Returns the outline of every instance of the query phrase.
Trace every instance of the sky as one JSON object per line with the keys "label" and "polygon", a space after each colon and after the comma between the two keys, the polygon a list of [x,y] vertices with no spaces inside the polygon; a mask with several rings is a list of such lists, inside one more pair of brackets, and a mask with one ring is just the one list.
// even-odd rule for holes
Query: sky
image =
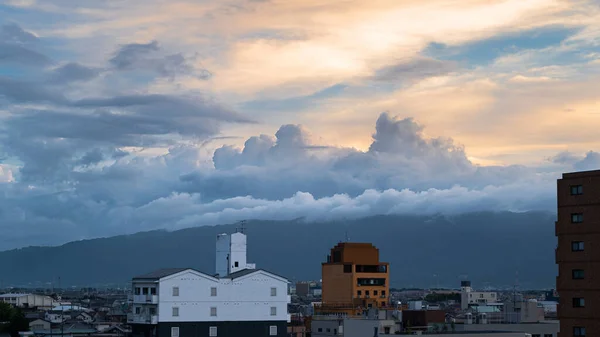
{"label": "sky", "polygon": [[304,219],[310,221],[357,218],[377,214],[451,214],[476,211],[554,211],[556,179],[565,171],[600,169],[600,97],[600,3],[596,0],[422,0],[195,0],[0,0],[0,250],[154,230],[229,223],[245,219]]}

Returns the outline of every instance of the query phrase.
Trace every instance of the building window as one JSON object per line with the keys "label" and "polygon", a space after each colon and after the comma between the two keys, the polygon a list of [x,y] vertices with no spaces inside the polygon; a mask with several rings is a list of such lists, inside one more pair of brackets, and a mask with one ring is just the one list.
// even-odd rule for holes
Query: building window
{"label": "building window", "polygon": [[[277,336],[277,326],[270,326],[269,333],[270,336]],[[319,330],[321,330],[320,328]]]}
{"label": "building window", "polygon": [[491,297],[495,297],[496,294],[495,293],[491,293],[490,295]]}
{"label": "building window", "polygon": [[374,290],[373,293],[376,297],[378,295],[378,291],[376,290]]}
{"label": "building window", "polygon": [[322,332],[322,328],[318,328],[318,332]]}
{"label": "building window", "polygon": [[179,308],[177,307],[173,307],[172,310],[172,316],[174,317],[178,317],[179,315]]}
{"label": "building window", "polygon": [[272,316],[276,316],[277,314],[277,308],[275,307],[271,307],[270,310],[270,315]]}
{"label": "building window", "polygon": [[383,300],[381,303],[382,308],[383,307],[385,307],[385,303]]}
{"label": "building window", "polygon": [[331,332],[331,330],[332,329],[328,328],[327,327],[326,332]]}
{"label": "building window", "polygon": [[531,337],[541,337],[541,335],[539,334],[532,334]]}
{"label": "building window", "polygon": [[142,290],[142,294],[144,295],[148,295],[149,291],[148,293],[148,288],[146,287],[145,286]]}
{"label": "building window", "polygon": [[362,291],[360,290],[357,291],[357,296],[360,297],[362,296]]}
{"label": "building window", "polygon": [[277,288],[275,287],[271,287],[271,296],[277,296]]}
{"label": "building window", "polygon": [[581,185],[574,185],[570,186],[570,194],[573,195],[582,195],[583,193],[583,186]]}
{"label": "building window", "polygon": [[179,327],[172,327],[171,330],[171,337],[179,337]]}
{"label": "building window", "polygon": [[179,296],[179,287],[173,287],[172,290],[172,296]]}
{"label": "building window", "polygon": [[212,337],[217,337],[217,327],[212,326],[210,327],[209,328],[209,336]]}
{"label": "building window", "polygon": [[484,294],[480,294],[480,298],[483,298],[484,296]]}
{"label": "building window", "polygon": [[211,297],[213,297],[217,296],[217,288],[215,287],[211,287]]}
{"label": "building window", "polygon": [[239,267],[239,262],[237,261],[235,261],[234,266],[234,267],[238,268],[236,267]]}
{"label": "building window", "polygon": [[370,296],[370,291],[368,290],[366,290],[365,293],[366,296]]}
{"label": "building window", "polygon": [[343,267],[343,272],[346,273],[352,273],[352,265],[348,264],[345,264]]}
{"label": "building window", "polygon": [[215,317],[217,316],[217,308],[215,307],[211,307],[210,310],[210,316]]}
{"label": "building window", "polygon": [[585,307],[585,302],[584,298],[573,298],[573,307],[576,308],[581,308]]}
{"label": "building window", "polygon": [[381,296],[385,296],[386,295],[386,291],[384,290],[381,291]]}
{"label": "building window", "polygon": [[582,269],[573,269],[572,272],[572,278],[575,279],[584,279],[585,275],[584,270]]}
{"label": "building window", "polygon": [[583,213],[574,213],[572,214],[571,215],[571,222],[574,223],[582,223],[583,221]]}
{"label": "building window", "polygon": [[573,241],[572,244],[572,250],[573,252],[580,251],[584,251],[584,242],[582,241]]}
{"label": "building window", "polygon": [[140,287],[136,287],[135,289],[135,293],[133,294],[137,295],[140,295],[141,293],[141,289]]}
{"label": "building window", "polygon": [[586,336],[585,327],[573,327],[573,336]]}
{"label": "building window", "polygon": [[141,312],[141,308],[140,307],[136,307],[135,309],[135,313],[139,315]]}
{"label": "building window", "polygon": [[150,288],[150,294],[152,295],[156,295],[157,291],[156,293],[156,288]]}
{"label": "building window", "polygon": [[553,337],[553,335],[551,334],[544,334],[544,337]]}
{"label": "building window", "polygon": [[150,315],[155,315],[156,313],[156,308],[152,307],[148,309],[150,310],[149,311]]}

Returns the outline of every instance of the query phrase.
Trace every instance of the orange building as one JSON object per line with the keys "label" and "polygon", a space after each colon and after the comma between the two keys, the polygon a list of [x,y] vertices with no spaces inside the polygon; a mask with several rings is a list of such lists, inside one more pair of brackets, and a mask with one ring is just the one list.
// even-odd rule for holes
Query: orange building
{"label": "orange building", "polygon": [[387,307],[389,298],[389,263],[379,261],[379,250],[370,243],[354,243],[344,242],[338,244],[333,248],[327,258],[327,262],[322,263],[322,304],[314,309],[316,314],[337,314],[360,315],[364,309]]}

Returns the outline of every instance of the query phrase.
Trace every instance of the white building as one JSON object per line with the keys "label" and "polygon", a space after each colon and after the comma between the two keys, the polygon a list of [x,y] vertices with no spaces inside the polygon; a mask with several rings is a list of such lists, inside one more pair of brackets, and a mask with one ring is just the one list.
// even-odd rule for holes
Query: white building
{"label": "white building", "polygon": [[461,281],[461,309],[465,310],[474,305],[480,305],[482,306],[487,305],[490,303],[498,303],[498,297],[496,292],[485,292],[473,291],[470,281]]}
{"label": "white building", "polygon": [[48,296],[35,294],[17,293],[10,293],[6,294],[0,294],[0,302],[8,303],[16,307],[23,308],[35,308],[46,309],[51,308],[57,303],[54,299]]}
{"label": "white building", "polygon": [[128,317],[128,321],[133,327],[133,336],[182,337],[193,336],[195,337],[286,336],[288,318],[287,307],[291,299],[287,291],[289,282],[285,278],[261,269],[254,269],[254,264],[248,264],[246,260],[246,236],[240,232],[230,235],[222,234],[217,237],[216,269],[219,275],[211,275],[189,268],[165,269],[133,278],[133,311]]}

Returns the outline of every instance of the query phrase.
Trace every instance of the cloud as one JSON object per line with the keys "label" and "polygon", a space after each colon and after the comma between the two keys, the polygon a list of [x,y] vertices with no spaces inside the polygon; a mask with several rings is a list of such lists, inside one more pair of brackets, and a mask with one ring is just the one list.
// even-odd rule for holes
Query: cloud
{"label": "cloud", "polygon": [[[555,210],[555,181],[562,171],[574,168],[571,163],[539,169],[515,166],[481,167],[469,163],[461,149],[448,140],[444,142],[423,136],[423,127],[410,118],[401,119],[384,113],[378,118],[371,149],[367,151],[319,145],[300,125],[283,125],[274,137],[263,135],[249,138],[242,150],[227,145],[214,151],[212,169],[210,153],[197,145],[173,145],[167,154],[147,157],[135,156],[132,152],[114,151],[114,147],[96,147],[84,151],[75,143],[58,138],[17,143],[17,155],[24,163],[13,181],[0,186],[6,193],[0,193],[0,216],[2,227],[11,236],[0,241],[0,247],[6,248],[35,243],[57,243],[75,239],[120,234],[160,228],[176,229],[192,226],[226,223],[243,219],[259,219],[321,221],[381,214],[453,214],[470,211],[489,210]],[[44,233],[43,239],[24,233]],[[526,185],[528,193],[520,193]]]}
{"label": "cloud", "polygon": [[414,59],[386,66],[377,70],[372,78],[377,81],[390,81],[394,82],[407,81],[412,81],[430,77],[445,75],[457,70],[457,66],[454,62],[437,60],[432,58],[416,58]]}
{"label": "cloud", "polygon": [[185,57],[180,53],[163,55],[157,41],[153,41],[145,44],[134,43],[121,46],[109,61],[114,68],[122,71],[143,70],[155,72],[161,76],[169,78],[184,75],[193,75],[200,79],[209,79],[212,75],[207,69],[196,69],[193,64],[192,60]]}
{"label": "cloud", "polygon": [[36,36],[30,32],[28,32],[23,29],[18,25],[14,23],[8,24],[3,25],[0,29],[0,41],[7,43],[12,43],[25,44],[35,42],[37,41],[37,36]]}
{"label": "cloud", "polygon": [[77,82],[81,82],[90,80],[94,78],[100,74],[100,69],[96,69],[85,66],[74,62],[70,62],[56,68],[52,71],[49,77],[49,82],[53,84],[63,84]]}
{"label": "cloud", "polygon": [[32,66],[45,66],[51,63],[51,60],[46,56],[34,50],[30,49],[30,45],[37,41],[37,37],[31,33],[24,30],[19,25],[12,23],[14,24],[7,24],[0,27],[0,65],[5,64],[20,64]]}

